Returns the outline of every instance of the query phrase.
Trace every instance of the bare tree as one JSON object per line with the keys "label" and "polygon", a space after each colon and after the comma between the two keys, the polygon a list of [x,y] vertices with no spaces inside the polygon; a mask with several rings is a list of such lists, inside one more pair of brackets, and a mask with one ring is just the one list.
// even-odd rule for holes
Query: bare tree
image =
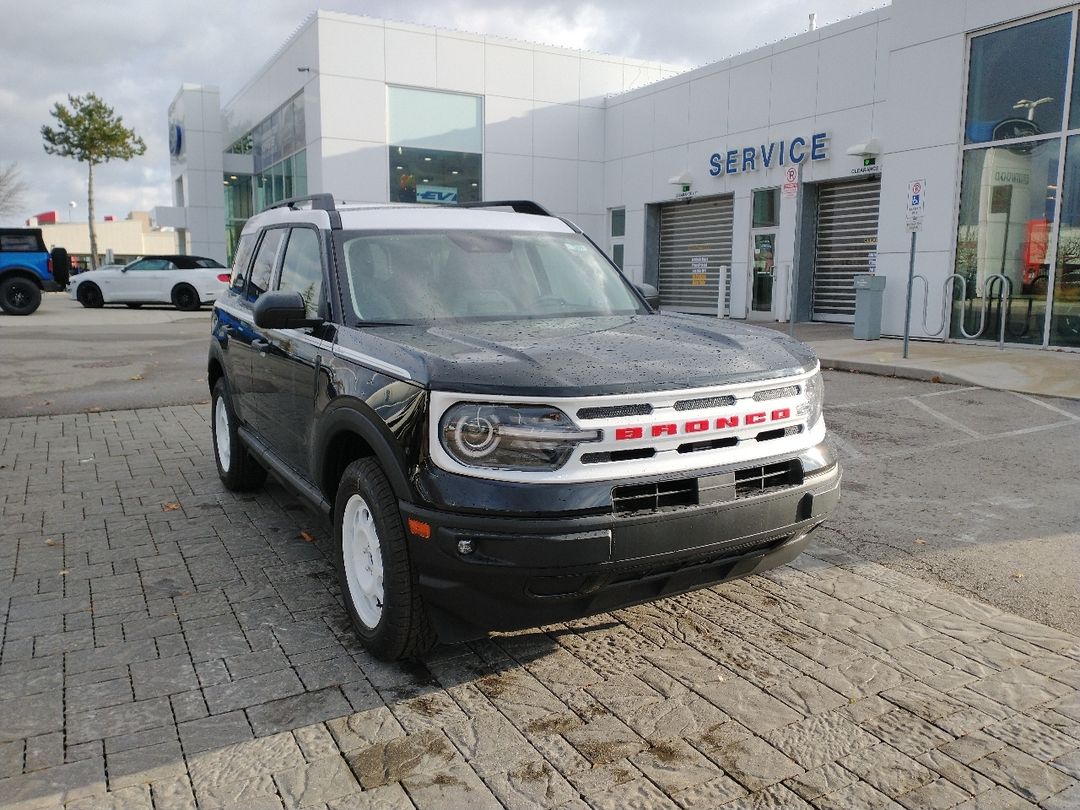
{"label": "bare tree", "polygon": [[10,216],[23,207],[25,193],[28,189],[26,182],[22,179],[21,171],[17,163],[0,164],[0,216]]}

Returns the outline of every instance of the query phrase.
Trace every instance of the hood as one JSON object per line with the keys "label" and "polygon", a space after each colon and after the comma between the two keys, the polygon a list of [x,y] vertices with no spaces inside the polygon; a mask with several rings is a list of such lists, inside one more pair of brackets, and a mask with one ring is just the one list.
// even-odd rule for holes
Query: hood
{"label": "hood", "polygon": [[778,331],[699,316],[658,314],[648,315],[477,322],[450,322],[429,326],[390,326],[339,330],[339,345],[402,367],[418,383],[436,390],[527,396],[587,396],[695,388],[789,376],[812,370],[818,361],[810,348]]}

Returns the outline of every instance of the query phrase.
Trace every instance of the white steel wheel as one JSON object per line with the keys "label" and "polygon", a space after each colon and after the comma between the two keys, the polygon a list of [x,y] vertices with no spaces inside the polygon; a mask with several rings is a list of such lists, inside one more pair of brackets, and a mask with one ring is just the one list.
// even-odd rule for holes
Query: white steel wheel
{"label": "white steel wheel", "polygon": [[244,445],[238,434],[238,419],[232,405],[230,390],[223,376],[215,382],[212,392],[210,421],[212,438],[212,443],[217,471],[222,482],[228,490],[236,492],[257,489],[265,482],[266,470],[252,456]]}
{"label": "white steel wheel", "polygon": [[384,600],[383,561],[379,536],[371,509],[363,497],[354,493],[346,502],[341,525],[342,553],[347,583],[354,609],[364,625],[371,629],[377,628],[382,617]]}
{"label": "white steel wheel", "polygon": [[231,441],[228,411],[223,397],[217,397],[215,401],[214,413],[215,427],[214,435],[216,452],[220,466],[226,474],[231,470]]}

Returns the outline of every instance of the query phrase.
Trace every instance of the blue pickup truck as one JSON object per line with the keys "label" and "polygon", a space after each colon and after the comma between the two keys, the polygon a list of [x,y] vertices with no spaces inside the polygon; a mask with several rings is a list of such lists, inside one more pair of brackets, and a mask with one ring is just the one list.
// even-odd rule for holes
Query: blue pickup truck
{"label": "blue pickup truck", "polygon": [[66,287],[70,272],[70,264],[67,253],[61,248],[57,248],[50,254],[45,245],[40,228],[0,228],[0,309],[11,315],[30,315],[40,306],[42,291],[61,291]]}

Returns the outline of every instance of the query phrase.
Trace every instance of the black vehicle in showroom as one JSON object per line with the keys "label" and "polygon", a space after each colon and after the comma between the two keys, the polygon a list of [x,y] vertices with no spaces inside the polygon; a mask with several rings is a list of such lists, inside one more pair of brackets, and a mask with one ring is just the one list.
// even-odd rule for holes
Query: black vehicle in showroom
{"label": "black vehicle in showroom", "polygon": [[838,502],[841,470],[824,441],[822,376],[812,350],[780,333],[722,320],[659,313],[649,302],[656,290],[631,284],[579,228],[530,202],[464,204],[459,206],[337,205],[327,194],[283,202],[249,219],[239,240],[229,288],[215,303],[209,358],[213,443],[220,478],[230,490],[260,487],[269,471],[330,519],[342,593],[360,640],[373,654],[389,660],[419,654],[434,644],[581,617],[760,572],[794,559]]}

